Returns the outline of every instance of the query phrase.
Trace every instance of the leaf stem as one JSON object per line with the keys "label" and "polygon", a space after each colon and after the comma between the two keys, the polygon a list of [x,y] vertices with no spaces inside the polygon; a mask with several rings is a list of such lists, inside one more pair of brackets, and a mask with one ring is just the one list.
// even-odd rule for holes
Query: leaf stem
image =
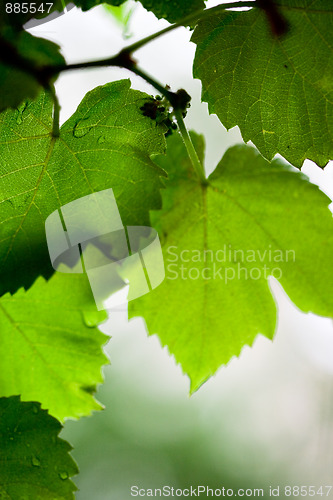
{"label": "leaf stem", "polygon": [[170,101],[172,101],[173,92],[170,91],[157,81],[151,76],[146,73],[140,68],[136,64],[136,62],[129,58],[128,62],[123,61],[125,55],[127,56],[126,52],[122,52],[116,56],[111,58],[98,61],[94,61],[85,63],[78,63],[65,66],[61,68],[59,66],[58,71],[67,71],[81,69],[86,69],[92,67],[116,66],[125,68],[144,79],[144,80],[155,88]]}
{"label": "leaf stem", "polygon": [[198,156],[184,122],[181,110],[178,109],[174,110],[175,119],[176,118],[180,133],[188,153],[193,167],[202,185],[207,185],[208,181],[205,175],[204,168]]}
{"label": "leaf stem", "polygon": [[[251,0],[241,1],[243,0],[224,4],[221,4],[211,8],[202,10],[203,9],[198,10],[194,13],[187,16],[178,22],[173,24],[162,30],[146,37],[122,49],[117,55],[103,59],[79,63],[50,66],[46,68],[46,71],[53,75],[60,72],[99,67],[105,67],[114,66],[126,68],[138,74],[134,67],[136,67],[136,62],[130,57],[134,52],[150,42],[168,32],[212,14],[226,9],[258,6],[257,0]],[[162,93],[161,89],[158,90]]]}
{"label": "leaf stem", "polygon": [[248,1],[239,1],[222,4],[216,6],[208,9],[201,9],[185,17],[179,21],[163,29],[140,40],[132,44],[127,46],[124,50],[129,53],[133,53],[134,52],[155,39],[173,30],[190,24],[193,22],[205,17],[213,14],[222,10],[236,8],[248,7],[252,7],[256,6],[257,2],[256,0],[250,0]]}
{"label": "leaf stem", "polygon": [[170,101],[172,98],[173,92],[170,91],[152,77],[146,73],[141,69],[137,66],[133,66],[130,70],[130,71],[144,79],[144,80],[155,88]]}
{"label": "leaf stem", "polygon": [[[146,37],[126,47],[114,56],[104,59],[80,63],[56,65],[39,68],[35,68],[26,62],[21,58],[14,58],[10,63],[15,67],[23,67],[29,73],[36,77],[40,84],[46,88],[51,93],[54,105],[52,137],[59,137],[59,125],[60,105],[55,90],[54,85],[49,83],[52,76],[56,75],[61,72],[66,71],[100,67],[108,67],[113,66],[122,67],[129,70],[142,78],[153,86],[173,104],[176,94],[170,91],[138,67],[135,60],[132,57],[132,53],[139,49],[153,40],[177,28],[191,23],[206,16],[225,9],[258,6],[258,0],[243,0],[219,5],[212,8],[197,11],[185,17],[178,22],[173,24],[162,30]],[[206,182],[203,168],[197,156],[190,138],[188,134],[182,118],[181,113],[175,110],[175,114],[186,146],[194,166],[200,178]],[[0,37],[0,46],[3,41]]]}
{"label": "leaf stem", "polygon": [[53,120],[52,133],[52,137],[55,138],[59,137],[60,133],[59,118],[60,120],[60,107],[58,97],[57,97],[54,85],[50,85],[48,89],[52,97],[54,107],[53,108]]}

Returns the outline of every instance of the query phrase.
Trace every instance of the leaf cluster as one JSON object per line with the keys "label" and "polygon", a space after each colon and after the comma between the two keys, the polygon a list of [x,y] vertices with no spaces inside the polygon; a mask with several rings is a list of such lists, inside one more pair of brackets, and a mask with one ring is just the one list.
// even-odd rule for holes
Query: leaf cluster
{"label": "leaf cluster", "polygon": [[[0,463],[0,498],[73,499],[74,486],[70,479],[78,470],[69,455],[70,447],[57,436],[65,418],[78,418],[102,407],[93,396],[102,379],[101,367],[107,360],[101,348],[107,339],[97,328],[106,315],[97,311],[86,274],[75,274],[77,261],[67,273],[53,273],[45,235],[45,222],[48,216],[70,202],[105,189],[113,190],[124,226],[153,226],[159,234],[167,276],[159,287],[129,304],[129,317],[143,316],[150,334],[157,334],[191,380],[192,392],[260,334],[272,339],[275,333],[277,308],[269,287],[271,276],[276,278],[300,310],[333,317],[333,221],[328,206],[331,201],[298,170],[308,158],[322,168],[333,158],[333,10],[331,0],[300,0],[240,1],[204,10],[203,0],[140,0],[144,8],[174,24],[104,60],[68,65],[56,43],[30,35],[23,27],[34,18],[47,22],[46,12],[12,14],[6,10],[6,0],[0,2],[0,284]],[[208,179],[204,172],[204,138],[193,132],[189,134],[183,121],[191,98],[184,89],[173,92],[143,72],[132,55],[138,48],[181,25],[193,27],[192,41],[197,45],[192,74],[202,83],[202,99],[227,129],[238,126],[246,143],[251,140],[256,148],[243,143],[228,150]],[[130,80],[114,81],[88,92],[70,119],[59,129],[59,106],[53,84],[62,70],[119,65],[143,77],[163,95],[157,99],[131,88]],[[89,247],[97,263],[116,255],[117,248],[100,239]],[[74,0],[75,5],[85,11],[102,3],[98,0]],[[49,16],[60,15],[69,1],[55,1]],[[124,0],[108,0],[108,5],[119,6]]]}

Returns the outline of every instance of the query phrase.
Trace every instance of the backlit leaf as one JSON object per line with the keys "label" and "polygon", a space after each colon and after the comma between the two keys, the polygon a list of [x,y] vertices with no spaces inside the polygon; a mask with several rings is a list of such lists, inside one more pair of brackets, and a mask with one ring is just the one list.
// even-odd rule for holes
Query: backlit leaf
{"label": "backlit leaf", "polygon": [[87,94],[72,117],[62,126],[59,139],[51,137],[52,125],[52,103],[48,95],[42,94],[38,101],[28,103],[18,110],[5,112],[0,117],[0,284],[0,293],[13,292],[20,286],[29,287],[37,275],[49,276],[52,271],[45,238],[45,219],[55,210],[63,205],[83,196],[109,188],[113,189],[124,225],[147,225],[149,221],[149,209],[160,207],[160,176],[165,174],[151,159],[151,155],[163,152],[165,147],[164,128],[142,114],[140,108],[147,95],[131,89],[128,79],[99,87]]}
{"label": "backlit leaf", "polygon": [[101,407],[93,397],[97,384],[103,382],[101,367],[108,361],[101,348],[108,338],[95,327],[107,317],[104,312],[97,312],[86,276],[82,274],[70,274],[56,273],[47,283],[41,276],[27,292],[21,289],[13,296],[7,294],[0,299],[0,396],[9,396],[20,394],[23,401],[40,401],[43,408],[60,420],[69,417],[77,418],[83,415],[87,415]]}
{"label": "backlit leaf", "polygon": [[307,157],[323,167],[333,156],[333,8],[331,0],[280,0],[276,3],[289,24],[289,31],[282,37],[274,37],[264,13],[256,8],[243,12],[228,11],[206,18],[200,22],[192,37],[197,46],[193,70],[194,77],[202,80],[202,99],[208,103],[210,112],[216,113],[227,130],[238,124],[245,142],[251,140],[268,160],[278,153],[299,168]]}
{"label": "backlit leaf", "polygon": [[[251,147],[243,145],[230,148],[209,178],[207,186],[202,186],[194,173],[178,136],[168,139],[168,156],[158,160],[171,177],[163,194],[163,210],[152,213],[152,222],[162,239],[166,273],[165,281],[150,293],[129,304],[130,317],[141,315],[145,320],[150,334],[156,333],[191,379],[191,391],[195,390],[223,364],[239,353],[244,345],[251,345],[259,332],[272,340],[276,325],[276,308],[267,279],[271,275],[278,279],[293,302],[303,311],[309,311],[325,316],[333,316],[333,269],[331,263],[333,251],[333,219],[328,207],[330,200],[314,185],[310,184],[305,176],[279,160],[269,163]],[[201,157],[203,149],[202,139],[194,137]]]}

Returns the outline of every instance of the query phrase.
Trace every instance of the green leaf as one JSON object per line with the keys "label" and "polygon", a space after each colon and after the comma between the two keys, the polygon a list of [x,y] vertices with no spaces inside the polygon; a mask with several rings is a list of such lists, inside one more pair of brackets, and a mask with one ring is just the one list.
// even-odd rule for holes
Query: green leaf
{"label": "green leaf", "polygon": [[104,5],[106,12],[111,16],[113,20],[117,22],[117,24],[123,28],[123,37],[127,38],[130,36],[128,32],[130,22],[132,14],[134,11],[133,3],[132,5],[130,2],[126,2],[118,6],[109,5],[109,4]]}
{"label": "green leaf", "polygon": [[[0,36],[0,46],[1,50],[0,61],[0,112],[9,107],[16,108],[26,99],[35,99],[42,89],[41,83],[36,77],[34,71],[38,72],[44,66],[53,66],[66,63],[59,51],[59,46],[47,40],[35,37],[26,32],[22,31],[18,33],[7,28]],[[55,77],[53,77],[44,81],[52,83]]]}
{"label": "green leaf", "polygon": [[73,492],[77,489],[69,478],[78,473],[77,466],[69,454],[71,447],[67,442],[59,438],[58,435],[62,427],[60,423],[45,411],[40,409],[40,404],[35,402],[21,402],[17,395],[10,398],[0,398],[0,498],[4,500],[32,499],[37,500],[74,500]]}
{"label": "green leaf", "polygon": [[1,359],[0,376],[0,396],[21,395],[22,400],[36,400],[55,417],[61,420],[67,417],[77,418],[102,408],[92,395],[96,390],[96,385],[103,382],[100,367],[108,361],[101,348],[108,338],[95,327],[106,318],[105,312],[97,312],[86,275],[56,273],[47,284],[41,276],[27,293],[22,289],[12,296],[8,294],[0,298],[0,355]]}
{"label": "green leaf", "polygon": [[[162,241],[166,272],[165,281],[150,293],[129,304],[130,317],[141,315],[145,319],[149,333],[156,333],[191,379],[191,391],[195,390],[223,364],[239,354],[244,345],[251,345],[259,332],[272,340],[276,324],[276,307],[268,285],[268,278],[271,274],[278,279],[293,302],[303,311],[310,311],[323,316],[333,316],[333,272],[331,263],[333,251],[333,218],[327,207],[330,201],[315,185],[310,184],[305,176],[279,160],[269,163],[251,147],[243,145],[229,149],[204,186],[197,180],[179,138],[175,135],[168,140],[168,155],[158,162],[171,175],[163,195],[163,210],[152,213],[152,223],[158,231]],[[194,136],[201,158],[203,148],[202,139]]]}
{"label": "green leaf", "polygon": [[51,138],[52,122],[52,103],[49,97],[43,93],[37,102],[31,102],[19,110],[4,112],[0,118],[0,188],[1,216],[0,264],[1,294],[7,291],[13,292],[21,286],[28,288],[39,274],[48,277],[52,272],[45,237],[45,220],[49,214],[63,205],[88,194],[109,188],[113,189],[124,225],[149,225],[149,210],[160,208],[160,176],[166,174],[150,159],[153,154],[163,153],[165,147],[164,128],[142,114],[139,108],[147,97],[143,93],[130,89],[130,81],[124,80],[99,87],[87,94],[72,117],[61,128],[60,139]]}
{"label": "green leaf", "polygon": [[[104,3],[110,5],[114,6],[118,6],[122,5],[125,1],[126,0],[104,0],[106,1],[100,0],[74,0],[74,4],[78,7],[79,7],[84,11],[88,10],[96,6]],[[68,0],[69,4],[70,0]]]}
{"label": "green leaf", "polygon": [[186,16],[205,7],[203,0],[140,0],[140,2],[144,8],[154,13],[156,17],[161,18],[167,19],[170,23],[174,23],[179,21]]}
{"label": "green leaf", "polygon": [[333,32],[331,28],[333,20],[333,8],[331,0],[279,0],[280,11],[289,23],[289,32],[282,38],[273,37],[265,15],[259,8],[248,11],[220,13],[201,21],[193,34],[192,40],[197,46],[193,70],[194,77],[202,80],[202,99],[208,103],[210,112],[216,114],[227,129],[238,125],[245,141],[251,140],[268,160],[278,153],[299,168],[307,157],[323,167],[333,155]]}

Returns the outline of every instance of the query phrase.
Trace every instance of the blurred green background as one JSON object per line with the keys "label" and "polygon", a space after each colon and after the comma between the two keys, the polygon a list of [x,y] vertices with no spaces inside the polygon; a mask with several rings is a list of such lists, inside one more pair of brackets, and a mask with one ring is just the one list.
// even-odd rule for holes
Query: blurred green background
{"label": "blurred green background", "polygon": [[[326,320],[308,316],[296,311],[282,291],[276,290],[281,308],[279,327],[274,344],[259,336],[253,348],[245,348],[239,359],[234,359],[192,396],[188,396],[189,382],[155,336],[147,338],[143,322],[139,318],[127,323],[125,313],[113,313],[102,329],[113,336],[107,348],[112,364],[105,368],[105,384],[100,388],[97,397],[106,407],[104,411],[76,422],[67,422],[62,434],[74,447],[73,455],[79,464],[80,472],[76,482],[80,490],[77,494],[79,500],[131,499],[130,488],[133,484],[143,488],[160,488],[167,485],[177,488],[204,485],[214,488],[263,488],[267,499],[269,486],[300,485],[329,485],[332,481],[332,439],[333,435],[332,376],[323,362],[323,349],[329,345],[331,324]],[[316,348],[313,322],[322,329]],[[301,349],[302,335],[306,342]],[[310,358],[314,351],[318,358]]]}

